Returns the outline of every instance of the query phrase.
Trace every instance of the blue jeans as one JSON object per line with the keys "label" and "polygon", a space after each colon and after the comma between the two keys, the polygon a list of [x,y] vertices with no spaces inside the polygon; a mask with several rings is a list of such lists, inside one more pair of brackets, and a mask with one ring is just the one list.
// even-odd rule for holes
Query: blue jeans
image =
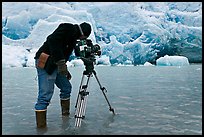
{"label": "blue jeans", "polygon": [[[47,107],[49,104],[54,92],[54,85],[56,85],[60,90],[60,99],[66,99],[70,98],[71,91],[72,87],[70,82],[69,81],[66,77],[62,75],[57,72],[57,69],[50,75],[43,69],[36,67],[38,75],[38,97],[37,101],[35,105],[35,109],[38,110],[42,110],[47,109]],[[37,60],[38,62],[37,58],[35,62],[37,65]]]}

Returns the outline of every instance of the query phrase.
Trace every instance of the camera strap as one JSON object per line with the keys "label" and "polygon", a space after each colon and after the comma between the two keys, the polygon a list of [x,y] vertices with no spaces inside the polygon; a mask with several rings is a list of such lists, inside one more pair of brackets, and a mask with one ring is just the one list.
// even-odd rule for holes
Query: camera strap
{"label": "camera strap", "polygon": [[80,25],[78,25],[81,35],[84,36],[84,34]]}

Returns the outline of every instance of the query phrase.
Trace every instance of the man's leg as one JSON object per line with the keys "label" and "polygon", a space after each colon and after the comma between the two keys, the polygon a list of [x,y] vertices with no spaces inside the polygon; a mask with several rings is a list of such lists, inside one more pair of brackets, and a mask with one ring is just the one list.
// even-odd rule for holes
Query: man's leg
{"label": "man's leg", "polygon": [[60,90],[60,101],[62,113],[63,116],[66,116],[70,114],[70,96],[72,87],[70,82],[69,81],[65,76],[58,74],[57,75],[56,81],[55,83]]}
{"label": "man's leg", "polygon": [[36,120],[37,127],[46,127],[46,115],[47,107],[49,104],[54,92],[54,84],[56,79],[57,71],[54,71],[52,75],[48,75],[44,69],[37,68],[38,78],[38,85],[39,89],[38,94],[38,98],[36,104],[35,103]]}

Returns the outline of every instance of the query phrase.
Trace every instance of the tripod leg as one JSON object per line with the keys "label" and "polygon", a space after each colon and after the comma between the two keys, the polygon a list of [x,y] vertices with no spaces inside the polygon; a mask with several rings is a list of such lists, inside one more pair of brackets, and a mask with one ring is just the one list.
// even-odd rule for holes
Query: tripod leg
{"label": "tripod leg", "polygon": [[75,121],[75,127],[80,127],[81,125],[82,118],[83,120],[85,117],[85,112],[87,99],[85,96],[84,99],[81,100],[80,105],[78,108],[79,108],[79,109],[76,114],[75,117],[76,118]]}
{"label": "tripod leg", "polygon": [[81,81],[78,94],[77,99],[75,106],[76,109],[77,105],[77,104],[79,97],[80,90],[82,89],[82,84],[84,80],[84,76],[83,74]]}
{"label": "tripod leg", "polygon": [[[82,112],[84,105],[84,99],[81,99],[80,102],[77,107],[76,113],[75,116],[76,120],[75,118],[75,127],[80,127],[82,118],[83,118],[82,115],[83,115]],[[81,94],[80,97],[81,98]]]}
{"label": "tripod leg", "polygon": [[109,110],[113,112],[113,114],[115,114],[114,110],[111,106],[105,93],[104,90],[107,92],[106,88],[105,87],[101,87],[103,86],[101,85],[99,80],[97,76],[95,71],[93,71],[95,77],[97,81],[104,96],[109,106]]}
{"label": "tripod leg", "polygon": [[84,74],[81,79],[81,82],[79,88],[79,92],[77,98],[76,104],[75,105],[75,109],[77,106],[77,104],[79,97],[80,90],[82,89],[82,84],[84,80]]}
{"label": "tripod leg", "polygon": [[78,127],[81,125],[81,121],[84,117],[85,119],[85,113],[87,101],[87,94],[88,96],[89,92],[87,92],[88,85],[90,77],[90,75],[88,75],[88,77],[86,85],[81,86],[82,84],[82,83],[81,81],[80,89],[77,100],[76,110],[75,117],[76,118],[75,122],[75,126]]}

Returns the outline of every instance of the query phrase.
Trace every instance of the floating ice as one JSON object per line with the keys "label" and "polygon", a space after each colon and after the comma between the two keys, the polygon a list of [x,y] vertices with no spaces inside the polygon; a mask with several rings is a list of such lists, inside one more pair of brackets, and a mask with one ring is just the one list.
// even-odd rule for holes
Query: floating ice
{"label": "floating ice", "polygon": [[189,65],[189,63],[188,58],[187,58],[183,56],[171,56],[165,55],[164,57],[160,57],[160,58],[156,60],[156,65],[159,66],[184,66]]}

